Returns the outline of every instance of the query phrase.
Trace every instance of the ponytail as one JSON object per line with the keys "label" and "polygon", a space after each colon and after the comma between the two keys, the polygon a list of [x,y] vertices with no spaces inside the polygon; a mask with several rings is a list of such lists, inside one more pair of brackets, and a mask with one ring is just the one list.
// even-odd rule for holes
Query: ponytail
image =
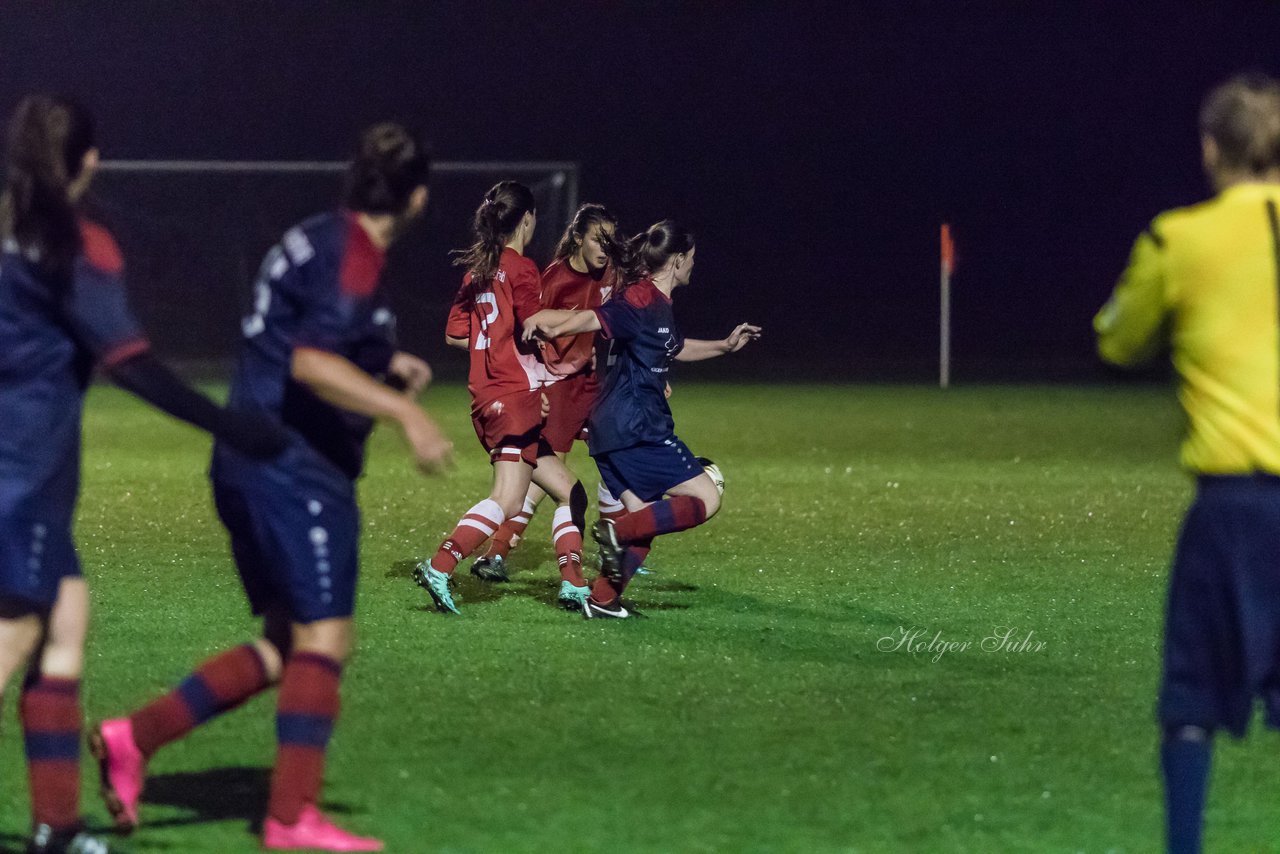
{"label": "ponytail", "polygon": [[612,237],[602,233],[601,246],[618,272],[618,281],[620,290],[643,279],[648,278],[661,269],[672,255],[690,252],[694,247],[694,238],[673,220],[668,219],[657,223],[629,239],[619,235]]}
{"label": "ponytail", "polygon": [[92,119],[84,109],[66,99],[44,95],[31,95],[21,101],[10,118],[7,137],[5,184],[0,196],[0,234],[11,240],[46,273],[62,281],[69,279],[75,259],[81,248],[78,217],[70,195],[70,185],[80,174],[85,154],[94,147],[94,131]]}
{"label": "ponytail", "polygon": [[532,191],[523,184],[513,181],[502,181],[487,192],[482,203],[475,213],[472,226],[474,241],[469,249],[452,251],[454,265],[465,267],[471,275],[472,285],[478,290],[488,288],[497,272],[504,245],[520,223],[525,214],[536,210],[536,203]]}

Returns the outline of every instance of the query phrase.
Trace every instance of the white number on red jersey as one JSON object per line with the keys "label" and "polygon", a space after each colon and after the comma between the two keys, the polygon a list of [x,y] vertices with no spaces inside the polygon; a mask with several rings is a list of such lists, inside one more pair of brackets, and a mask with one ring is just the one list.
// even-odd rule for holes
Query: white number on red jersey
{"label": "white number on red jersey", "polygon": [[491,291],[477,295],[474,301],[475,307],[487,306],[480,318],[480,331],[477,335],[474,347],[475,350],[484,350],[489,348],[490,340],[488,333],[488,326],[498,318],[499,312],[496,295]]}

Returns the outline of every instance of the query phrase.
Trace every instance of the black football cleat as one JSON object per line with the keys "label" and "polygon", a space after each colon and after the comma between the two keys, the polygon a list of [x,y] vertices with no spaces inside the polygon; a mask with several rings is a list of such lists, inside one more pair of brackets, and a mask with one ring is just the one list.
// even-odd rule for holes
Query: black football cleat
{"label": "black football cleat", "polygon": [[489,556],[485,555],[475,560],[470,567],[470,574],[484,581],[502,583],[511,581],[506,567],[504,557],[497,555]]}
{"label": "black football cleat", "polygon": [[617,539],[615,527],[613,521],[602,517],[593,525],[592,532],[593,538],[599,546],[599,554],[601,574],[610,580],[616,582],[622,582],[622,564],[623,548]]}

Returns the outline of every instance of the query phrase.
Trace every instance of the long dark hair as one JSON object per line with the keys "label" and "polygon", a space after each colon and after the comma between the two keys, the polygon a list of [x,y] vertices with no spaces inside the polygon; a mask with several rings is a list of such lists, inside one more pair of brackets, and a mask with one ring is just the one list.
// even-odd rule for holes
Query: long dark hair
{"label": "long dark hair", "polygon": [[580,249],[590,229],[594,226],[612,225],[616,230],[617,220],[605,206],[594,203],[587,203],[580,206],[559,240],[554,252],[554,258],[561,260],[566,260]]}
{"label": "long dark hair", "polygon": [[65,98],[47,95],[29,95],[21,100],[9,120],[7,136],[5,182],[0,198],[0,234],[15,241],[23,252],[35,260],[42,269],[60,279],[68,278],[81,247],[81,238],[76,210],[70,197],[70,185],[81,173],[85,154],[94,147],[94,122],[86,109]]}
{"label": "long dark hair", "polygon": [[464,266],[470,272],[472,284],[477,289],[488,287],[497,272],[502,252],[506,241],[519,225],[525,213],[536,211],[536,202],[532,190],[519,182],[507,180],[497,183],[486,193],[483,201],[475,213],[472,226],[474,241],[469,249],[452,251],[454,266]]}
{"label": "long dark hair", "polygon": [[650,277],[664,266],[671,256],[692,251],[695,246],[693,235],[673,220],[666,218],[628,239],[619,234],[611,238],[605,233],[601,233],[601,245],[618,272],[620,288],[624,288],[641,280]]}
{"label": "long dark hair", "polygon": [[373,214],[401,214],[418,186],[428,186],[431,155],[420,138],[402,125],[390,121],[371,126],[362,133],[346,178],[345,205],[352,210]]}

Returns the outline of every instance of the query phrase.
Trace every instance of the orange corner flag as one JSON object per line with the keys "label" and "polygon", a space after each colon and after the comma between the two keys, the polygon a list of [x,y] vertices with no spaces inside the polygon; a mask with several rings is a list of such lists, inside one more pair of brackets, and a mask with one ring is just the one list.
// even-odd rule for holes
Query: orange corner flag
{"label": "orange corner flag", "polygon": [[942,268],[945,273],[949,275],[954,269],[955,262],[954,247],[950,226],[948,223],[942,223],[940,233],[941,261]]}

